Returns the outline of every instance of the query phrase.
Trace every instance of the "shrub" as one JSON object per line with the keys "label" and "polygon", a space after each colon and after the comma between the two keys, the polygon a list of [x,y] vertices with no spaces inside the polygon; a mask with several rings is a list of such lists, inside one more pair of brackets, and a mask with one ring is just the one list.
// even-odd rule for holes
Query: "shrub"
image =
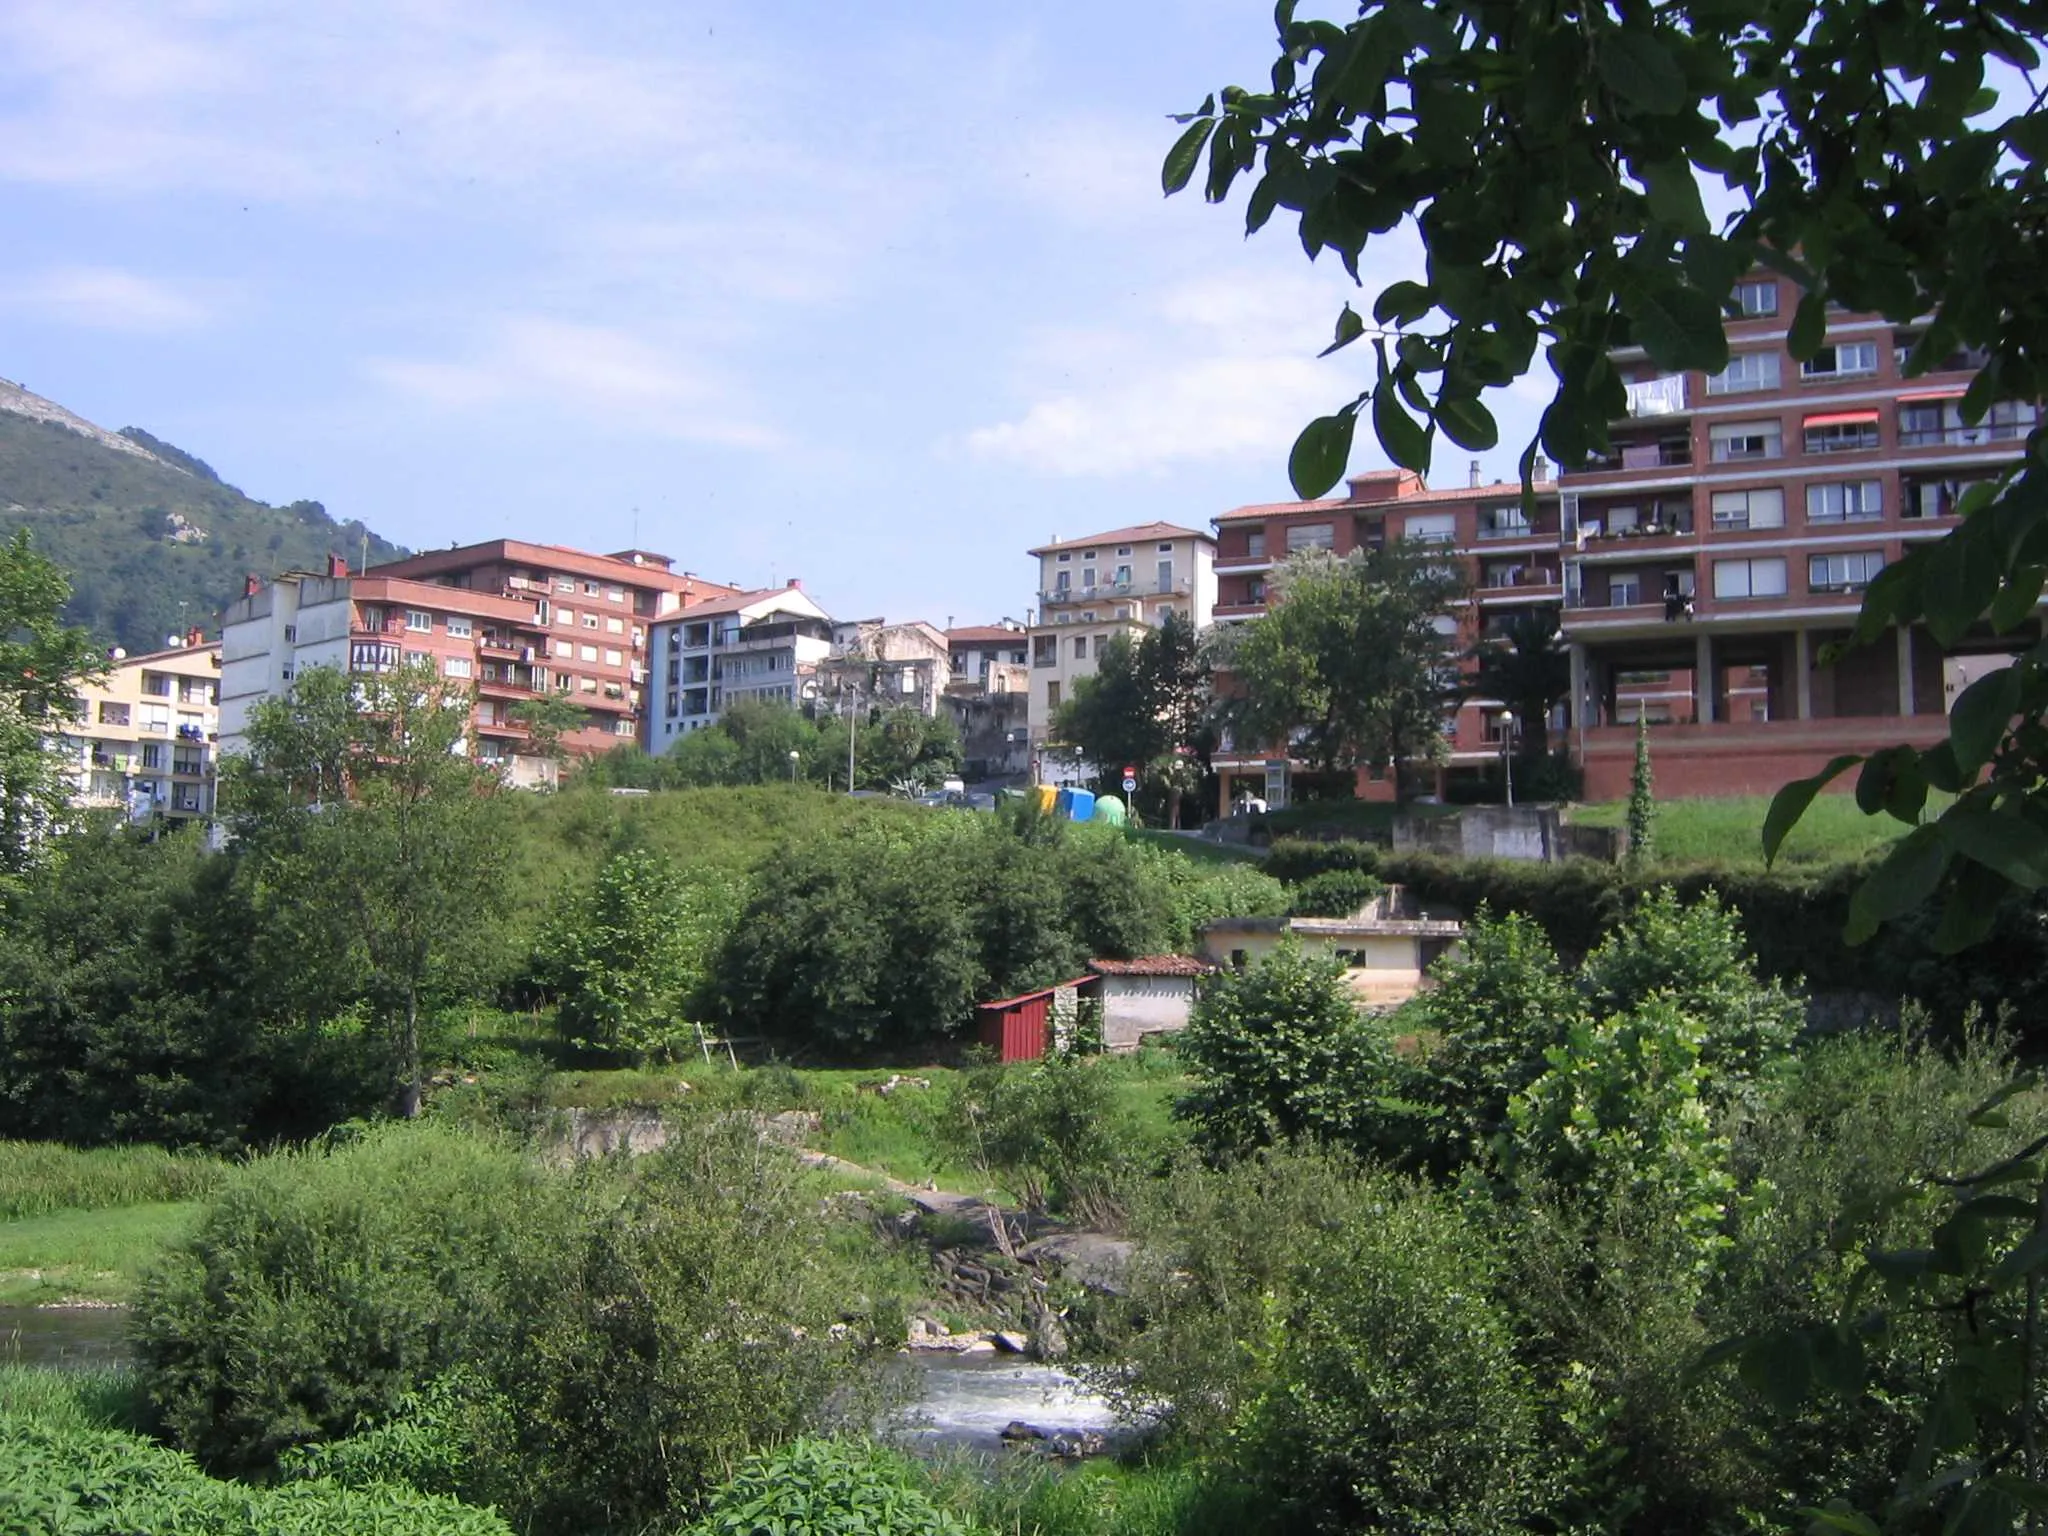
{"label": "shrub", "polygon": [[685,1529],[683,1536],[776,1536],[831,1532],[838,1536],[968,1536],[969,1526],[934,1500],[928,1473],[909,1459],[869,1443],[805,1439],[751,1459],[710,1496],[699,1519]]}
{"label": "shrub", "polygon": [[1282,838],[1274,842],[1262,867],[1269,876],[1290,884],[1297,884],[1321,874],[1336,872],[1374,872],[1384,856],[1380,845],[1362,841],[1321,841],[1298,838]]}
{"label": "shrub", "polygon": [[1386,888],[1378,876],[1363,870],[1332,870],[1313,876],[1296,884],[1291,891],[1288,911],[1292,916],[1349,917],[1378,898]]}
{"label": "shrub", "polygon": [[1081,1204],[1101,1208],[1122,1160],[1120,1142],[1111,1112],[1112,1093],[1097,1060],[1066,1052],[1053,1052],[1034,1062],[1011,1065],[984,1064],[955,1081],[948,1094],[943,1135],[957,1156],[984,1172],[1009,1178],[1027,1206],[1065,1210]]}
{"label": "shrub", "polygon": [[1204,980],[1189,1023],[1176,1043],[1195,1083],[1175,1112],[1195,1123],[1197,1143],[1213,1154],[1243,1152],[1295,1137],[1319,1138],[1356,1146],[1371,1135],[1401,1139],[1402,1132],[1384,1130],[1386,1099],[1398,1101],[1408,1077],[1379,1018],[1361,1019],[1340,961],[1310,956],[1289,943],[1246,970],[1217,972]]}

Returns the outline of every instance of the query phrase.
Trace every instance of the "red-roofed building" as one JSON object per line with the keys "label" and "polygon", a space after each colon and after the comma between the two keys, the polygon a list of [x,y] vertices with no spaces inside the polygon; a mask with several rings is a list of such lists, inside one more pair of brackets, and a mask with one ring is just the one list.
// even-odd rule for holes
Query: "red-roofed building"
{"label": "red-roofed building", "polygon": [[1038,603],[1028,633],[1030,645],[1029,734],[1034,752],[1046,745],[1054,716],[1078,679],[1093,675],[1103,649],[1116,634],[1137,636],[1172,612],[1202,628],[1210,622],[1216,599],[1215,540],[1207,533],[1165,522],[1153,522],[1075,539],[1054,539],[1028,552],[1039,561]]}
{"label": "red-roofed building", "polygon": [[745,698],[802,705],[804,684],[833,650],[833,621],[794,579],[784,586],[747,592],[729,591],[696,603],[653,626],[651,646],[652,665],[645,745],[650,752],[665,752],[685,735],[713,724],[730,704]]}

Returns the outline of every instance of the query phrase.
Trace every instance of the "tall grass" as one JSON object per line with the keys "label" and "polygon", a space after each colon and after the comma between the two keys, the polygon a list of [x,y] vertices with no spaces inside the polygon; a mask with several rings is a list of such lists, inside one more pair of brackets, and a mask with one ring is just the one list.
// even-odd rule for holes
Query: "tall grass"
{"label": "tall grass", "polygon": [[1034,1461],[1008,1463],[993,1480],[977,1477],[963,1465],[940,1470],[955,1508],[970,1514],[983,1529],[1008,1536],[1245,1536],[1269,1528],[1271,1513],[1257,1494],[1217,1470],[1186,1461],[1128,1465],[1098,1461],[1069,1470]]}
{"label": "tall grass", "polygon": [[0,1141],[0,1222],[45,1215],[65,1210],[94,1210],[139,1204],[194,1200],[209,1197],[219,1185],[227,1166],[218,1158],[143,1145],[80,1150],[51,1143]]}
{"label": "tall grass", "polygon": [[53,1432],[98,1429],[140,1430],[146,1419],[147,1403],[135,1373],[123,1367],[65,1369],[17,1364],[0,1364],[0,1417],[30,1420]]}

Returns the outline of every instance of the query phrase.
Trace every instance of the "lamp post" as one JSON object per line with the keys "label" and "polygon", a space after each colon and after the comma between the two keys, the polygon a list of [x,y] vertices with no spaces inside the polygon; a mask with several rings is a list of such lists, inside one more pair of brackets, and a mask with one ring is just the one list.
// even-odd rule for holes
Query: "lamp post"
{"label": "lamp post", "polygon": [[1512,774],[1513,747],[1517,728],[1517,720],[1512,710],[1503,709],[1499,718],[1505,780],[1506,804],[1508,808],[1514,807],[1514,790]]}
{"label": "lamp post", "polygon": [[799,765],[801,754],[799,750],[794,748],[789,751],[788,756],[790,764],[791,782],[793,786],[797,783]]}

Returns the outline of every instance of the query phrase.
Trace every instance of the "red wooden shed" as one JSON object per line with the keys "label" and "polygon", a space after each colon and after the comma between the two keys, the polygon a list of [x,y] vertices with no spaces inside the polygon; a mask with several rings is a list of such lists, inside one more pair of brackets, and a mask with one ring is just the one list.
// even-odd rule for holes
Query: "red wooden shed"
{"label": "red wooden shed", "polygon": [[1094,981],[1092,977],[1081,977],[1044,989],[976,1006],[977,1038],[1005,1063],[1042,1058],[1051,1041],[1056,1015],[1064,1015],[1070,1023],[1080,990]]}

